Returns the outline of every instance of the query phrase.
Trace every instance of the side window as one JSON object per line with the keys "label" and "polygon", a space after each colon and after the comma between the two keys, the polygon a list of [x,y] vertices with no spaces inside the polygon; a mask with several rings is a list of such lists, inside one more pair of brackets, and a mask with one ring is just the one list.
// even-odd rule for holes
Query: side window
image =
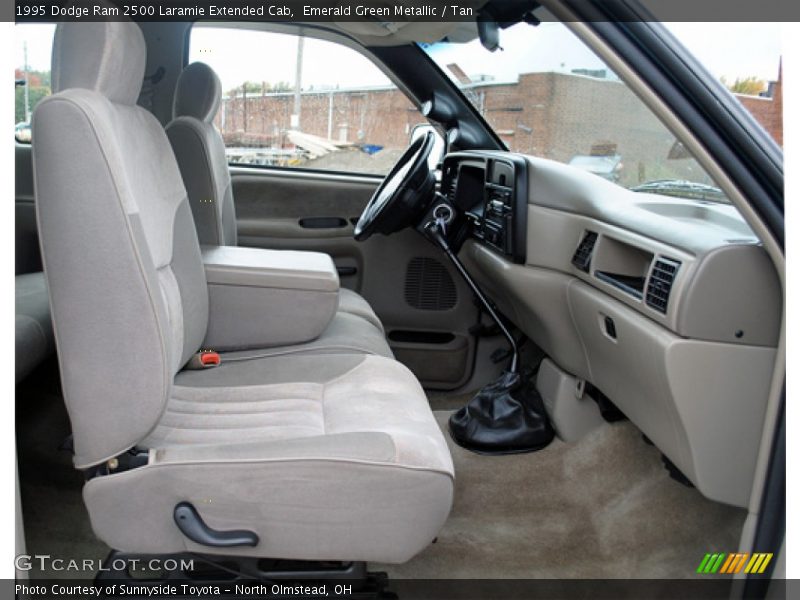
{"label": "side window", "polygon": [[21,24],[15,26],[14,52],[15,66],[15,140],[20,143],[30,143],[31,139],[30,119],[34,108],[41,99],[51,93],[51,55],[55,24]]}
{"label": "side window", "polygon": [[375,64],[356,50],[337,43],[290,34],[197,25],[192,29],[189,61],[203,61],[216,71],[222,81],[223,97],[215,123],[223,135],[229,164],[275,166],[374,174],[387,174],[407,146],[414,126],[424,120],[415,107]]}

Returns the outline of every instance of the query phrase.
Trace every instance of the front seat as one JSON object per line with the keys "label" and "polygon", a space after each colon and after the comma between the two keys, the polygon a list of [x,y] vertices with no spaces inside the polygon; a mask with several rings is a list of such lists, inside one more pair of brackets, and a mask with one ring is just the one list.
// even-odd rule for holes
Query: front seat
{"label": "front seat", "polygon": [[170,145],[159,122],[136,102],[145,69],[145,42],[140,28],[132,22],[59,23],[53,45],[53,95],[38,103],[33,120],[33,151],[39,227],[65,400],[74,432],[75,466],[88,474],[83,494],[95,534],[114,549],[132,553],[161,554],[184,552],[293,559],[404,562],[432,541],[449,514],[453,491],[453,467],[447,446],[418,382],[402,364],[382,356],[344,353],[262,357],[227,361],[210,370],[181,369],[202,344],[208,324],[208,294],[200,250],[185,189]]}
{"label": "front seat", "polygon": [[[213,123],[220,106],[222,91],[220,80],[211,67],[201,62],[194,62],[183,70],[177,81],[173,104],[173,119],[165,129],[176,156],[185,184],[200,244],[234,246],[238,243],[234,200],[229,169],[222,136]],[[340,288],[339,312],[351,314],[366,320],[382,330],[382,324],[367,301],[353,290]]]}

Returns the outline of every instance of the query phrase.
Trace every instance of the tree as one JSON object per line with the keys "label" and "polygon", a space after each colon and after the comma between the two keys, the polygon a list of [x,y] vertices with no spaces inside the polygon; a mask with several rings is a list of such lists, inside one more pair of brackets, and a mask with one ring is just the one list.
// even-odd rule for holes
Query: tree
{"label": "tree", "polygon": [[248,96],[253,95],[260,95],[262,91],[268,93],[273,92],[285,92],[292,91],[293,87],[289,82],[281,81],[275,83],[246,81],[245,82],[229,90],[226,95],[229,97],[240,97],[244,89]]}
{"label": "tree", "polygon": [[724,76],[720,80],[731,92],[736,93],[750,95],[758,95],[767,89],[767,85],[765,81],[755,76],[751,76],[744,78],[737,77],[733,83],[729,84]]}
{"label": "tree", "polygon": [[[51,94],[50,81],[50,71],[28,71],[29,97],[29,105],[31,112],[41,99]],[[15,123],[25,121],[24,86],[15,86]],[[24,70],[19,69],[15,69],[15,79],[20,80],[25,78]]]}
{"label": "tree", "polygon": [[[51,71],[44,71],[28,70],[28,80],[31,87],[50,87]],[[18,67],[15,71],[15,79],[24,79],[25,77],[24,70]]]}

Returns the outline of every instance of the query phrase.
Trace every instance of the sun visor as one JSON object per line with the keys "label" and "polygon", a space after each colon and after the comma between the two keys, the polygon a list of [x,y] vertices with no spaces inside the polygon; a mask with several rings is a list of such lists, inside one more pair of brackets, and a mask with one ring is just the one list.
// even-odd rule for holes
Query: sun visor
{"label": "sun visor", "polygon": [[[426,43],[435,43],[445,39],[458,43],[470,41],[477,37],[477,28],[474,19],[466,21],[455,21],[447,19],[436,20],[423,16],[415,17],[411,16],[406,20],[392,21],[390,16],[385,19],[365,17],[359,20],[334,21],[335,28],[350,35],[366,46],[383,46],[402,45],[415,42]],[[469,6],[476,16],[488,0],[467,0],[463,6]],[[379,1],[370,6],[379,7],[384,3]],[[385,5],[391,12],[393,7]],[[413,7],[415,1],[408,3]]]}
{"label": "sun visor", "polygon": [[333,23],[337,29],[355,38],[365,46],[390,46],[403,45],[414,42],[433,43],[446,39],[455,42],[469,41],[477,37],[477,29],[474,22],[402,22],[351,21]]}

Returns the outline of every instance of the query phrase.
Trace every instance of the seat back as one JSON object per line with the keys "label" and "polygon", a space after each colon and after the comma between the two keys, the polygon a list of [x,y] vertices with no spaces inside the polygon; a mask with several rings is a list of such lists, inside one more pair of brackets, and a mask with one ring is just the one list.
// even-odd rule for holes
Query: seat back
{"label": "seat back", "polygon": [[196,62],[187,66],[180,75],[176,87],[173,106],[173,119],[166,127],[167,134],[178,161],[187,191],[200,243],[211,245],[237,245],[236,217],[230,177],[223,139],[213,122],[219,107],[221,98],[221,83],[215,72],[207,65],[201,62]]}
{"label": "seat back", "polygon": [[77,468],[99,464],[126,451],[145,437],[161,418],[175,374],[201,345],[208,322],[208,299],[203,265],[184,185],[166,134],[154,116],[136,104],[145,69],[145,42],[140,28],[132,22],[65,22],[58,25],[54,39],[52,81],[55,94],[38,103],[33,118],[33,155],[39,231],[53,317],[64,395],[72,424]]}

